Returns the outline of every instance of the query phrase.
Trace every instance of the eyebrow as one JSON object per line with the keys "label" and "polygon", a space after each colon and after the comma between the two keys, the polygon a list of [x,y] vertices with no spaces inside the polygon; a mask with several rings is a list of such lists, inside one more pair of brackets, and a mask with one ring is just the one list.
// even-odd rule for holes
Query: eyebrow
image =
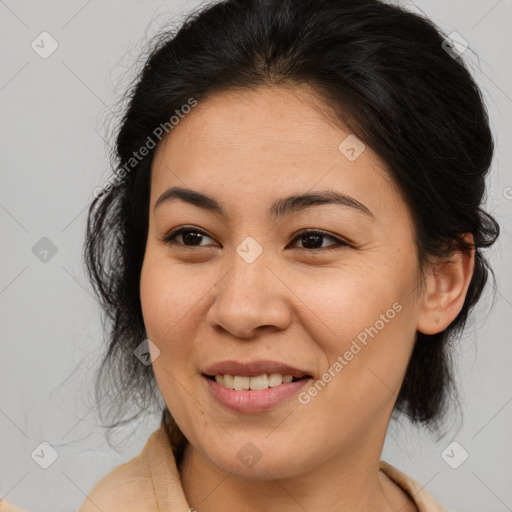
{"label": "eyebrow", "polygon": [[[276,219],[295,214],[312,206],[327,204],[334,204],[352,208],[364,214],[372,220],[376,220],[372,212],[363,204],[354,198],[345,194],[329,190],[325,190],[277,199],[271,206],[268,211],[269,217]],[[219,216],[227,217],[226,213],[221,203],[212,197],[200,192],[188,188],[176,187],[171,187],[162,194],[155,203],[154,210],[162,204],[176,199],[188,203]]]}

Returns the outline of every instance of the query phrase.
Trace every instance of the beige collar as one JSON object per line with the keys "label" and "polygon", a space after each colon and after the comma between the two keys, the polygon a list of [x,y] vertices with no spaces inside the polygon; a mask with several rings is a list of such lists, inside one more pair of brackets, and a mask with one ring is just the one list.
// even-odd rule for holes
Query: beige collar
{"label": "beige collar", "polygon": [[[187,502],[181,483],[175,457],[163,421],[160,428],[151,434],[140,454],[129,462],[116,467],[95,485],[82,505],[79,512],[138,512],[142,511],[189,512],[194,511]],[[441,507],[428,492],[423,489],[419,484],[388,463],[380,461],[380,469],[407,493],[416,504],[420,512],[448,512],[445,508]]]}

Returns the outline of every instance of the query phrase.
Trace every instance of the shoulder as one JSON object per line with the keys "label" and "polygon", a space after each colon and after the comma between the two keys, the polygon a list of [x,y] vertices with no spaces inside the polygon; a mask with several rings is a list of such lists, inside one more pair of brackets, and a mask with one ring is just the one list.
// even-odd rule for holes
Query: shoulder
{"label": "shoulder", "polygon": [[148,453],[155,442],[157,435],[157,430],[149,438],[140,454],[129,461],[116,467],[109,473],[100,479],[93,487],[80,507],[79,512],[132,512],[143,510],[157,510],[156,498],[153,487],[153,479],[150,466],[148,462]]}
{"label": "shoulder", "polygon": [[387,462],[380,461],[380,470],[385,473],[388,477],[405,491],[415,504],[419,512],[450,512],[436,501],[433,496],[428,493],[420,484]]}
{"label": "shoulder", "polygon": [[0,499],[0,512],[25,512],[11,503],[10,503],[3,499]]}

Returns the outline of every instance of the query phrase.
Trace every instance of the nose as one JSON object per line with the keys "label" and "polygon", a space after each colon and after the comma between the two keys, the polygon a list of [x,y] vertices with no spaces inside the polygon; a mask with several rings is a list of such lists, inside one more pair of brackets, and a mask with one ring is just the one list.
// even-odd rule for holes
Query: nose
{"label": "nose", "polygon": [[251,339],[260,334],[283,330],[289,325],[292,317],[290,306],[290,297],[292,293],[286,285],[286,279],[280,274],[278,266],[272,263],[264,250],[253,262],[248,262],[234,250],[230,262],[230,268],[217,284],[215,298],[207,314],[207,323],[216,330],[225,331],[238,338]]}

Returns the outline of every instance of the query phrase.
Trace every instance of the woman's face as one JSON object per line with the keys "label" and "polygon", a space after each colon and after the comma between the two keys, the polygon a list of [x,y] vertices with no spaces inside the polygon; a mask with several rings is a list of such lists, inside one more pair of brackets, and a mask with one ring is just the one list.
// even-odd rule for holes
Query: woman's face
{"label": "woman's face", "polygon": [[[306,89],[276,87],[236,93],[219,93],[197,104],[158,146],[152,166],[149,229],[140,287],[144,321],[152,349],[154,371],[161,394],[180,428],[207,465],[248,478],[259,479],[297,475],[340,456],[374,453],[379,457],[387,425],[413,348],[420,312],[419,273],[410,214],[379,157],[347,132],[331,125],[311,102]],[[313,378],[262,390],[227,390],[203,375],[211,365],[224,361],[251,362],[262,360],[288,364]],[[192,190],[211,198],[206,206],[175,198],[155,203],[172,186]],[[329,193],[353,198],[347,201],[286,201],[286,197]],[[172,229],[186,225],[190,231],[174,236],[174,243],[161,241]],[[244,370],[231,370],[238,387],[250,382]],[[322,235],[296,236],[303,230],[322,231]],[[281,400],[271,398],[282,392]]]}

